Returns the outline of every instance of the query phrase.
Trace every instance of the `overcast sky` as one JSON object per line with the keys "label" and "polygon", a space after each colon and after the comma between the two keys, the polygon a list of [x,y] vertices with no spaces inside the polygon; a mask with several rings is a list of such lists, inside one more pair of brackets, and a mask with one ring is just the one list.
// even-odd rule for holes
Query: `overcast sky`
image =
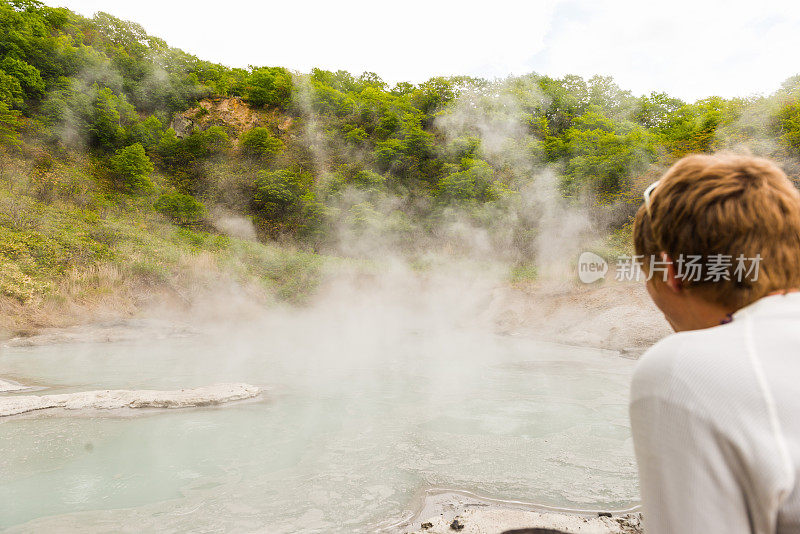
{"label": "overcast sky", "polygon": [[209,2],[154,0],[46,0],[49,5],[62,5],[88,17],[100,10],[140,23],[148,33],[164,38],[168,43],[203,58],[231,66],[278,65],[305,72],[316,66],[331,70],[344,69],[356,74],[372,70],[391,83],[402,81],[419,82],[436,75],[466,74],[491,78],[534,71],[545,74],[612,75],[621,86],[638,94],[657,90],[690,100],[712,95],[735,96],[773,92],[785,78],[800,73],[800,4],[797,0],[727,1],[679,0],[652,2],[645,0],[540,0],[523,1],[493,0],[472,1],[406,0],[393,2],[349,0],[290,0],[251,2],[235,0]]}

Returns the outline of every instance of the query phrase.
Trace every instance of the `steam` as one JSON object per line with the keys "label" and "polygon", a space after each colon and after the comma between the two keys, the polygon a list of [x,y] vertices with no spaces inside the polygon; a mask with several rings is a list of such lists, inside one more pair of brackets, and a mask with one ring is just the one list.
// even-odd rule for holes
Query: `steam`
{"label": "steam", "polygon": [[[540,279],[559,282],[572,279],[571,261],[602,234],[584,199],[564,200],[559,190],[560,170],[541,161],[517,100],[502,81],[466,91],[438,116],[433,130],[452,144],[470,136],[480,141],[475,156],[492,166],[494,178],[516,191],[492,202],[438,205],[394,191],[347,186],[331,198],[334,243],[325,251],[319,290],[303,307],[268,301],[264,289],[225,275],[208,254],[181,258],[193,278],[189,298],[177,292],[181,305],[167,307],[165,295],[149,293],[152,314],[197,327],[201,346],[163,347],[142,327],[119,360],[130,360],[121,374],[94,364],[99,356],[84,346],[51,355],[48,368],[58,368],[61,386],[102,382],[91,387],[172,389],[207,385],[210,381],[249,382],[270,389],[272,412],[261,412],[262,422],[294,404],[302,406],[267,436],[286,436],[282,453],[293,457],[286,465],[298,464],[297,451],[304,451],[301,465],[317,473],[308,484],[282,483],[279,502],[256,495],[252,510],[292,510],[287,531],[308,525],[304,515],[317,513],[307,495],[342,476],[331,472],[345,466],[352,483],[334,487],[347,494],[330,499],[338,505],[324,519],[331,525],[366,521],[390,495],[397,502],[409,502],[413,483],[479,484],[495,495],[508,490],[515,467],[528,465],[517,488],[530,487],[533,479],[552,498],[552,465],[587,464],[599,473],[614,473],[629,452],[612,439],[611,456],[598,459],[590,439],[577,439],[557,424],[530,439],[531,448],[558,450],[558,456],[543,456],[532,469],[525,448],[505,434],[524,417],[544,416],[544,426],[551,424],[552,415],[531,407],[532,413],[483,417],[503,410],[463,403],[473,392],[495,394],[485,373],[498,373],[511,383],[526,376],[515,367],[520,361],[547,366],[558,353],[535,345],[512,351],[498,332],[513,333],[531,306],[543,303],[513,292],[508,283],[512,267],[533,265]],[[464,479],[437,468],[436,449],[427,449],[406,436],[421,433],[422,441],[446,443],[445,461],[488,450],[487,445],[466,434],[456,440],[428,428],[440,424],[440,417],[471,425],[479,434],[502,428],[491,474],[482,458],[469,462],[474,474]],[[331,147],[340,149],[368,167],[369,158],[354,147],[337,146],[341,137],[325,131],[310,102],[308,82],[298,82],[298,103],[302,116],[302,137],[315,173],[322,183],[332,170]],[[623,482],[600,486],[588,476],[578,486],[570,479],[564,497],[578,502],[632,499],[630,482],[636,474],[629,461]],[[256,237],[251,220],[219,205],[210,210],[214,226],[225,234],[249,241]],[[395,432],[406,452],[392,456],[369,447],[385,433]],[[408,458],[402,480],[386,483],[386,461],[393,458]],[[159,459],[168,453],[161,432],[150,435],[143,452]],[[560,330],[581,317],[574,307],[560,316]],[[258,451],[250,467],[257,472],[264,464],[263,451],[249,445],[241,450]],[[573,429],[588,428],[566,403]],[[319,432],[334,418],[347,432]],[[601,329],[620,320],[610,313],[595,325]],[[345,462],[366,453],[370,455],[356,468]],[[260,489],[237,478],[232,488]],[[473,408],[487,411],[474,419],[462,412]],[[609,405],[605,397],[592,410],[592,417]],[[546,400],[532,395],[528,407],[544,405]],[[433,416],[421,424],[416,409]],[[233,448],[248,439],[237,431]],[[354,436],[368,444],[363,449],[353,445]],[[603,387],[622,397],[623,387]],[[197,516],[187,512],[185,521],[198,521]],[[338,503],[357,503],[358,511]],[[226,183],[250,178],[231,176]],[[290,262],[276,270],[297,268]],[[419,478],[409,484],[408,472]],[[342,409],[334,415],[330,403]],[[224,172],[223,164],[210,172]]]}
{"label": "steam", "polygon": [[[382,188],[361,188],[356,184],[346,185],[324,200],[330,211],[332,243],[322,248],[328,258],[322,268],[320,288],[302,308],[273,303],[266,309],[246,304],[247,295],[260,298],[252,289],[220,282],[206,287],[192,296],[195,319],[222,334],[240,322],[264,324],[264,331],[314,331],[313,335],[346,346],[356,338],[380,351],[387,339],[421,331],[443,343],[463,329],[492,333],[508,321],[509,278],[516,266],[527,266],[541,282],[568,283],[575,279],[573,264],[579,253],[603,238],[597,215],[589,211],[590,199],[565,199],[559,190],[560,168],[543,162],[538,151],[531,148],[537,141],[520,118],[525,114],[504,80],[466,90],[437,117],[432,130],[454,148],[465,138],[475,138],[479,144],[475,157],[487,162],[516,192],[496,201],[483,204],[446,204],[438,205]],[[322,190],[334,169],[330,155],[343,152],[370,171],[379,174],[379,169],[369,166],[367,155],[348,145],[340,136],[323,130],[323,122],[313,109],[309,79],[298,76],[296,104],[300,113],[302,144],[306,147]],[[247,240],[256,237],[250,220],[218,207],[211,212],[215,227],[229,235]]]}
{"label": "steam", "polygon": [[[475,157],[488,163],[499,181],[505,180],[510,192],[507,198],[482,205],[457,205],[432,206],[430,198],[423,200],[380,189],[365,190],[353,185],[347,186],[325,201],[332,209],[334,244],[330,250],[335,255],[418,265],[421,260],[428,265],[444,265],[451,261],[469,261],[492,265],[496,283],[500,283],[514,265],[525,264],[534,266],[542,277],[570,278],[570,265],[581,250],[599,239],[602,233],[589,209],[590,199],[565,200],[559,191],[560,169],[542,162],[537,140],[522,121],[525,114],[509,80],[465,86],[455,101],[439,112],[432,131],[454,149],[465,140],[477,139],[478,147]],[[339,134],[324,131],[311,103],[311,84],[306,76],[297,76],[297,104],[303,116],[303,136],[322,187],[332,170],[330,156],[334,152],[347,154],[349,160],[376,174],[381,170],[369,166],[369,157],[359,149],[346,145]],[[533,98],[540,105],[546,105],[544,97],[529,87],[525,87],[525,98]]]}
{"label": "steam", "polygon": [[[558,168],[543,161],[535,147],[539,142],[521,121],[525,114],[518,98],[511,93],[510,81],[501,81],[463,92],[453,106],[438,117],[435,127],[451,141],[467,136],[473,136],[480,140],[479,156],[511,178],[518,191],[505,206],[498,206],[486,231],[491,237],[492,245],[488,253],[507,262],[534,262],[541,277],[565,279],[570,277],[570,266],[575,256],[598,238],[600,234],[590,215],[588,199],[580,199],[571,203],[564,199],[558,188],[560,180]],[[546,106],[545,97],[531,87],[525,86],[525,96],[541,106]]]}
{"label": "steam", "polygon": [[229,236],[248,241],[256,241],[256,232],[253,223],[251,219],[236,213],[234,213],[221,207],[215,207],[211,215],[211,218],[216,229]]}

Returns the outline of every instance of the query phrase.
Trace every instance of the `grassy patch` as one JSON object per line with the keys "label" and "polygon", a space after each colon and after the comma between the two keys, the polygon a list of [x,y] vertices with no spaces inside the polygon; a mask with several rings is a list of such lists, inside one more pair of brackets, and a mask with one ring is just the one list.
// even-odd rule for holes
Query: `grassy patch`
{"label": "grassy patch", "polygon": [[[99,300],[121,301],[141,287],[164,287],[186,294],[223,276],[243,284],[260,286],[277,299],[294,303],[307,303],[319,285],[325,260],[322,256],[288,248],[238,239],[215,233],[175,225],[152,207],[158,194],[139,198],[109,193],[100,180],[87,185],[87,176],[91,176],[91,162],[81,160],[49,159],[46,165],[32,166],[24,158],[13,158],[6,155],[0,173],[0,294],[28,306],[37,306],[36,302],[90,304]],[[43,182],[56,183],[81,184],[63,189],[52,195],[43,195],[39,186]],[[69,197],[74,194],[80,196],[81,203]]]}
{"label": "grassy patch", "polygon": [[509,273],[509,282],[513,284],[536,281],[538,275],[538,271],[536,266],[532,264],[520,264],[512,267]]}

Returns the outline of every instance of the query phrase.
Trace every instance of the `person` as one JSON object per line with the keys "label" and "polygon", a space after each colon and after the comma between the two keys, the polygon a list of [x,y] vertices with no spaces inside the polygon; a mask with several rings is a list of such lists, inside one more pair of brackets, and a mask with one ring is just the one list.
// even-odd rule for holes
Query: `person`
{"label": "person", "polygon": [[649,534],[676,533],[687,534],[800,533],[800,292],[800,194],[780,168],[766,159],[725,154],[688,156],[676,162],[647,192],[634,222],[634,243],[649,294],[676,332],[659,341],[640,358],[633,375],[629,411],[635,452],[639,470],[645,532]]}

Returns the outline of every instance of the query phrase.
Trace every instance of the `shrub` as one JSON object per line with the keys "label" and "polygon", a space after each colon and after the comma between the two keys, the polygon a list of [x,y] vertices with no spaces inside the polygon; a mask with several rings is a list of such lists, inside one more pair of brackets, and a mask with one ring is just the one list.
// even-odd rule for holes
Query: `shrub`
{"label": "shrub", "polygon": [[281,140],[273,136],[267,128],[259,127],[255,127],[243,134],[241,141],[242,150],[246,153],[252,156],[266,159],[271,158],[279,153],[283,150],[284,146]]}
{"label": "shrub", "polygon": [[206,207],[192,196],[179,193],[168,193],[160,196],[154,204],[155,210],[166,216],[176,224],[186,227],[197,225],[202,219],[206,212]]}
{"label": "shrub", "polygon": [[287,170],[280,170],[275,172],[261,172],[255,183],[254,202],[263,214],[270,218],[275,218],[299,211],[301,204],[300,200],[303,195],[308,192],[311,181],[311,176],[304,173],[297,173]]}
{"label": "shrub", "polygon": [[255,183],[253,198],[253,204],[261,221],[267,223],[265,229],[272,234],[287,231],[294,231],[305,237],[317,236],[324,226],[327,211],[311,189],[313,178],[310,174],[293,172],[288,170],[281,170],[273,172],[262,171]]}
{"label": "shrub", "polygon": [[385,184],[386,178],[382,175],[369,170],[362,170],[355,173],[350,180],[356,186],[366,190],[379,188]]}
{"label": "shrub", "polygon": [[19,120],[19,112],[15,110],[10,109],[5,102],[0,101],[0,144],[12,146],[19,145],[20,143],[19,137],[17,131]]}
{"label": "shrub", "polygon": [[479,200],[483,201],[496,199],[497,195],[495,189],[494,174],[492,168],[483,160],[473,160],[465,158],[462,162],[462,170],[448,174],[441,179],[438,184],[438,194],[441,199],[453,201],[462,201]]}
{"label": "shrub", "polygon": [[164,131],[156,148],[161,167],[172,172],[186,172],[193,164],[199,160],[219,155],[230,146],[230,140],[223,127],[213,126],[204,131],[195,128],[190,135],[183,139],[177,137],[174,129],[170,128]]}
{"label": "shrub", "polygon": [[3,260],[0,260],[0,294],[2,294],[16,299],[23,303],[27,302],[33,298],[37,293],[45,293],[51,289],[50,284],[36,281],[26,274],[25,275],[15,263]]}
{"label": "shrub", "polygon": [[344,136],[347,141],[357,146],[361,145],[366,142],[368,138],[368,134],[363,128],[359,127],[355,127],[350,129],[344,133]]}

